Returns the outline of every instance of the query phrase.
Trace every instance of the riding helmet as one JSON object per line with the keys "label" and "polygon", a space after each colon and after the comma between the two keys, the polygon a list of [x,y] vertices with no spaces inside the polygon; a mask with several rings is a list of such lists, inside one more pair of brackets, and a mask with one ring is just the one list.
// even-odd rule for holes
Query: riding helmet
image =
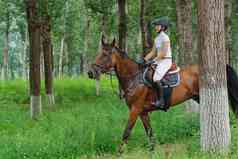
{"label": "riding helmet", "polygon": [[152,26],[160,25],[165,28],[165,31],[169,26],[169,21],[167,17],[160,17],[162,18],[157,18],[153,20],[151,24],[152,24]]}

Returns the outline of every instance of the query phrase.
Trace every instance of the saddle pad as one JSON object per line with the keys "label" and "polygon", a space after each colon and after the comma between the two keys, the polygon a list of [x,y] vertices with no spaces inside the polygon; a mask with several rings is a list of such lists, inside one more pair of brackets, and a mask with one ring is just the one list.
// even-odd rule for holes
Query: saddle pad
{"label": "saddle pad", "polygon": [[175,73],[171,74],[166,74],[165,76],[161,81],[162,86],[165,87],[174,87],[180,84],[180,74],[178,73]]}
{"label": "saddle pad", "polygon": [[[165,75],[161,81],[161,83],[164,88],[171,87],[175,87],[179,85],[180,83],[180,78],[179,69],[176,70],[172,72],[169,72]],[[153,74],[150,76],[149,74],[151,73],[149,69],[150,68],[146,68],[143,74],[143,78],[142,76],[143,82],[144,84],[149,87],[153,87],[154,84],[153,79]]]}

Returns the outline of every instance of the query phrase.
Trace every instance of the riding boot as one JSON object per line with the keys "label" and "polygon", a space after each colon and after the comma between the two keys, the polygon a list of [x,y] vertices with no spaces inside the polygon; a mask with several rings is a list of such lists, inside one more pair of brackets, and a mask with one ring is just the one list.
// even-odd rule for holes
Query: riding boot
{"label": "riding boot", "polygon": [[165,106],[164,96],[163,92],[163,88],[160,81],[157,81],[155,85],[156,85],[156,89],[158,97],[156,103],[155,101],[155,106],[160,109],[166,111],[167,109]]}

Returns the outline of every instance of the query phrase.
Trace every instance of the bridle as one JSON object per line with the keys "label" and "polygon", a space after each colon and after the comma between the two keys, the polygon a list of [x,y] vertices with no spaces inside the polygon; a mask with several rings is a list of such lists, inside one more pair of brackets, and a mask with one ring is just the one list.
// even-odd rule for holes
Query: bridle
{"label": "bridle", "polygon": [[[103,73],[107,74],[112,75],[112,71],[115,71],[116,69],[114,66],[112,69],[108,70],[103,65],[94,63],[93,65],[92,63],[93,68],[95,68],[95,71],[99,73]],[[135,73],[131,75],[125,76],[120,76],[120,78],[126,79],[130,79],[136,76],[140,73],[142,72],[140,70]],[[117,48],[113,48],[108,54],[104,54],[104,56],[108,56],[106,57],[111,58],[111,56],[109,56],[113,53],[113,49],[117,50],[115,49]],[[112,63],[110,60],[110,64]]]}
{"label": "bridle", "polygon": [[[112,80],[114,75],[113,72],[114,71],[117,69],[114,67],[113,68],[108,70],[104,65],[100,64],[98,64],[94,63],[93,65],[92,63],[92,67],[93,67],[96,74],[99,75],[101,74],[99,73],[103,73],[110,76],[110,81],[112,89],[113,90],[114,90],[113,84]],[[120,75],[121,76],[117,75],[120,79],[121,79],[129,81],[130,80],[134,80],[136,76],[137,76],[141,73],[143,72],[139,69],[138,71],[133,74],[124,76]],[[108,57],[109,60],[111,57],[112,52],[113,53],[113,49],[115,49],[116,51],[116,48],[112,48],[108,54],[105,54],[103,55]],[[129,91],[131,88],[130,87],[126,89],[125,92],[129,92]],[[113,91],[116,94],[118,93],[114,91]],[[111,64],[111,60],[110,59],[110,64]]]}
{"label": "bridle", "polygon": [[96,72],[107,72],[102,65],[96,64],[92,64],[92,66]]}

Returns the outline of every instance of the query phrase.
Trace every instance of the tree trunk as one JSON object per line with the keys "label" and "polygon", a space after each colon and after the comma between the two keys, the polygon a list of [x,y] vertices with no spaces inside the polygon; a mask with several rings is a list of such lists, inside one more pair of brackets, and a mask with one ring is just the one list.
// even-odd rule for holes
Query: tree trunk
{"label": "tree trunk", "polygon": [[22,78],[27,80],[28,74],[29,76],[28,68],[27,63],[28,65],[27,57],[29,57],[28,51],[29,49],[29,45],[28,34],[28,30],[27,27],[23,33],[25,35],[21,36],[23,37],[22,42],[23,40],[23,52],[21,56],[21,76]]}
{"label": "tree trunk", "polygon": [[118,27],[119,37],[119,48],[125,51],[127,50],[126,47],[127,31],[127,23],[126,8],[126,0],[118,0],[118,7],[119,23]]}
{"label": "tree trunk", "polygon": [[9,43],[9,37],[10,21],[10,15],[9,10],[7,7],[6,18],[6,23],[5,38],[5,47],[3,51],[3,60],[2,73],[1,71],[2,75],[2,80],[7,80],[8,78],[8,70],[9,68],[8,63],[8,59]]}
{"label": "tree trunk", "polygon": [[153,46],[152,33],[151,34],[150,23],[150,14],[153,6],[151,6],[151,0],[147,1],[143,0],[140,0],[140,20],[141,36],[142,41],[143,53],[142,55],[143,57],[146,56],[146,55]]}
{"label": "tree trunk", "polygon": [[29,76],[30,82],[31,108],[31,115],[32,119],[36,119],[41,113],[41,105],[40,86],[41,86],[40,79],[40,53],[41,49],[39,43],[40,45],[40,25],[38,20],[37,9],[37,0],[25,0],[27,16],[28,28],[29,35],[30,53],[30,72]]}
{"label": "tree trunk", "polygon": [[[127,36],[127,24],[126,7],[126,0],[117,0],[118,4],[118,8],[119,22],[118,28],[119,36],[119,48],[122,50],[127,52],[127,46],[126,42]],[[120,87],[119,85],[119,93],[120,99],[122,99],[123,93],[123,92]]]}
{"label": "tree trunk", "polygon": [[[66,72],[69,77],[71,74],[71,64],[69,60],[69,53],[67,40],[65,40],[64,49],[63,66],[62,64],[63,72],[65,73]],[[66,65],[66,69],[65,67]]]}
{"label": "tree trunk", "polygon": [[59,78],[61,79],[63,76],[63,62],[64,56],[65,52],[64,54],[65,50],[64,52],[65,48],[65,34],[64,34],[61,40],[60,54],[59,61]]}
{"label": "tree trunk", "polygon": [[225,33],[226,41],[226,56],[227,60],[226,58],[227,63],[231,65],[233,64],[232,59],[232,34],[231,30],[232,18],[231,20],[232,12],[232,0],[226,0],[224,6],[225,4],[225,29],[226,35]]}
{"label": "tree trunk", "polygon": [[[99,78],[94,79],[97,81],[95,81],[96,95],[99,96],[100,94],[100,76],[97,77]],[[98,52],[101,48],[101,41],[100,39],[98,46]]]}
{"label": "tree trunk", "polygon": [[207,151],[228,152],[231,141],[231,138],[229,120],[229,110],[227,89],[226,74],[225,41],[224,18],[224,0],[212,0],[208,1],[202,0],[198,2],[198,16],[200,39],[200,44],[201,54],[200,59],[201,63],[200,68],[200,99],[201,109],[200,113],[201,137],[201,146],[202,150]]}
{"label": "tree trunk", "polygon": [[44,19],[42,27],[42,31],[41,34],[43,38],[43,44],[44,62],[45,80],[45,85],[46,93],[48,100],[48,104],[51,105],[55,104],[54,96],[53,91],[53,46],[51,38],[51,21],[50,16],[48,12],[48,0],[45,0],[44,7],[44,12],[43,16],[44,15],[43,19]]}
{"label": "tree trunk", "polygon": [[29,38],[28,33],[29,35],[28,30],[28,29],[27,27],[25,31],[25,35],[24,50],[24,54],[23,65],[23,69],[24,75],[23,75],[26,80],[29,80]]}
{"label": "tree trunk", "polygon": [[66,55],[65,57],[67,46],[66,45],[66,18],[68,14],[69,10],[69,2],[67,1],[66,0],[64,12],[62,19],[63,17],[62,22],[63,20],[63,34],[61,38],[61,46],[60,50],[59,65],[59,77],[60,79],[63,78],[64,71],[65,59]]}
{"label": "tree trunk", "polygon": [[179,64],[183,66],[189,64],[193,63],[194,60],[192,52],[193,50],[193,43],[192,20],[192,0],[176,0],[176,4],[177,22],[177,31],[179,46],[179,55],[180,53],[179,60]]}
{"label": "tree trunk", "polygon": [[[44,69],[45,69],[44,66],[44,54],[43,45],[43,41],[42,37],[40,39],[41,50],[40,55],[41,53],[40,59],[40,63],[41,77],[42,82],[43,81],[45,77],[44,72],[45,72]],[[41,30],[40,32],[40,37],[41,35],[42,36],[42,32]],[[42,31],[42,23],[41,25],[41,29]]]}
{"label": "tree trunk", "polygon": [[100,94],[100,78],[98,79],[96,79],[96,84],[95,82],[96,88],[96,95],[99,96]]}
{"label": "tree trunk", "polygon": [[[193,51],[193,46],[197,46],[195,45],[197,44],[193,43],[193,39],[192,20],[192,0],[176,0],[176,4],[177,22],[177,31],[179,46],[179,64],[182,66],[188,65],[193,63],[194,62]],[[186,107],[186,111],[190,113],[191,112],[199,112],[199,105],[193,101],[191,100],[190,100],[185,103]]]}
{"label": "tree trunk", "polygon": [[84,46],[84,54],[83,52],[80,56],[80,73],[83,74],[84,72],[84,55],[87,55],[88,53],[89,44],[90,36],[90,17],[87,15],[85,30]]}

